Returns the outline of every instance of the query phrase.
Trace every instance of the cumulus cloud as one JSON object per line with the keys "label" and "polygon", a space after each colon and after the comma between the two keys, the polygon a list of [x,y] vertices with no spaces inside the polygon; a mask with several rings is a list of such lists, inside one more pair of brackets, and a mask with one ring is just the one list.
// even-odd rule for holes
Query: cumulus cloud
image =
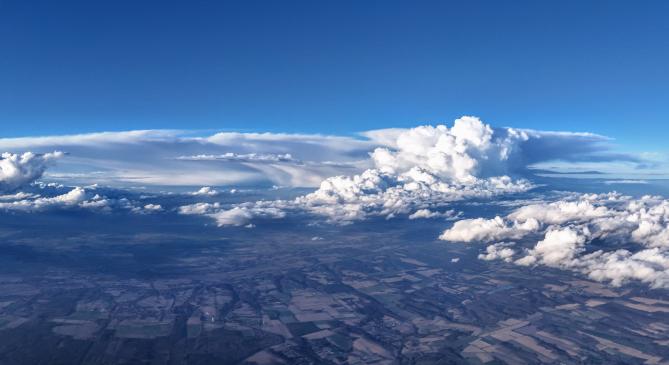
{"label": "cumulus cloud", "polygon": [[42,210],[54,207],[63,207],[74,206],[84,201],[85,199],[85,192],[83,188],[77,187],[69,191],[69,192],[51,197],[42,197],[33,195],[26,197],[17,195],[17,199],[13,200],[0,202],[0,209],[9,210],[34,211]]}
{"label": "cumulus cloud", "polygon": [[12,191],[22,187],[40,178],[44,173],[48,167],[52,165],[53,161],[63,156],[63,153],[58,151],[41,154],[30,152],[26,152],[21,154],[7,153],[2,154],[0,160],[0,191]]}
{"label": "cumulus cloud", "polygon": [[197,196],[216,196],[220,194],[220,192],[210,187],[203,187],[198,190],[189,194]]}
{"label": "cumulus cloud", "polygon": [[[576,140],[590,146],[578,151],[594,155],[598,150],[596,145],[606,139],[597,135],[531,131],[508,128],[493,128],[475,117],[466,116],[456,120],[450,128],[444,125],[366,132],[365,136],[380,145],[370,153],[371,168],[358,174],[334,176],[323,180],[316,191],[289,201],[262,202],[280,211],[298,210],[324,217],[331,222],[344,223],[376,216],[391,218],[404,214],[413,219],[437,216],[430,209],[446,206],[455,201],[524,192],[535,186],[527,179],[506,175],[527,169],[527,163],[541,160],[536,144],[529,144],[533,157],[525,156],[527,144],[532,139],[540,139],[552,149],[542,156],[554,158],[552,147],[568,145]],[[480,221],[467,228],[463,222],[455,226],[458,230],[444,233],[444,239],[461,234],[463,240],[480,240],[493,237],[497,239],[514,239],[522,231],[535,231],[539,229],[538,221],[525,219],[520,215],[534,212],[519,212],[518,222]],[[244,216],[247,221],[252,219],[253,210],[241,212],[236,209],[234,217]],[[568,206],[554,208],[566,215],[572,207]],[[541,219],[550,225],[555,222],[546,217]],[[587,214],[599,214],[597,209]],[[240,158],[231,154],[229,158]],[[574,207],[577,213],[581,207]],[[543,214],[557,214],[550,211]]]}
{"label": "cumulus cloud", "polygon": [[618,250],[611,252],[606,252],[598,251],[590,255],[583,257],[580,261],[576,262],[577,267],[588,274],[591,278],[601,281],[610,281],[613,285],[617,286],[621,285],[630,280],[636,280],[647,283],[656,288],[662,287],[665,288],[669,287],[669,255],[666,250],[658,248],[652,248],[633,253],[627,250]]}
{"label": "cumulus cloud", "polygon": [[549,204],[534,204],[522,207],[513,212],[508,217],[516,221],[527,221],[531,219],[550,224],[560,224],[571,221],[578,221],[587,220],[608,215],[609,211],[607,207],[603,206],[594,206],[587,198],[579,201],[560,201]]}
{"label": "cumulus cloud", "polygon": [[156,212],[161,211],[163,210],[161,205],[159,204],[147,204],[143,206],[143,211],[148,212]]}
{"label": "cumulus cloud", "polygon": [[[249,202],[243,212],[235,211],[234,216],[263,216],[263,211],[305,211],[334,222],[345,223],[374,216],[389,218],[400,216],[419,218],[435,217],[454,201],[525,192],[535,186],[523,176],[529,165],[548,160],[602,160],[613,159],[633,161],[632,157],[610,153],[608,139],[593,134],[545,132],[507,128],[494,128],[475,117],[466,116],[455,120],[452,126],[421,126],[416,128],[369,131],[357,137],[270,133],[244,133],[226,132],[202,137],[183,131],[139,131],[47,137],[0,139],[0,149],[34,148],[38,152],[56,149],[68,151],[70,157],[48,172],[47,177],[58,181],[88,183],[100,182],[110,186],[123,185],[266,185],[319,187],[313,192],[292,200],[263,202],[260,209]],[[212,208],[206,214],[212,216],[238,206]],[[205,187],[193,195],[215,196],[214,190]],[[281,216],[267,212],[266,217]],[[221,219],[222,224],[233,220]]]}
{"label": "cumulus cloud", "polygon": [[[646,196],[637,199],[615,193],[602,194],[586,194],[569,199],[530,205],[516,209],[505,217],[496,217],[492,219],[475,218],[458,221],[439,237],[444,240],[455,242],[494,242],[504,238],[531,239],[537,235],[543,236],[534,245],[523,251],[515,250],[499,255],[500,246],[496,244],[490,245],[480,259],[499,259],[525,266],[543,265],[581,272],[596,280],[607,281],[614,285],[621,285],[631,280],[646,282],[652,287],[669,287],[669,201],[658,197]],[[595,240],[606,242],[605,246],[592,246]],[[629,247],[628,241],[638,245],[637,249]]]}
{"label": "cumulus cloud", "polygon": [[221,203],[196,203],[182,206],[178,208],[178,213],[185,215],[209,215],[221,210]]}
{"label": "cumulus cloud", "polygon": [[543,240],[539,241],[534,248],[529,251],[527,256],[517,261],[518,264],[525,265],[535,264],[537,261],[550,266],[570,265],[576,254],[583,250],[583,245],[586,241],[587,232],[581,232],[568,226],[563,228],[552,228],[547,231]]}
{"label": "cumulus cloud", "polygon": [[[377,148],[370,154],[373,167],[359,174],[334,176],[322,181],[319,188],[313,192],[290,201],[261,202],[248,205],[246,210],[235,209],[231,216],[248,221],[256,214],[275,217],[280,215],[266,212],[293,210],[306,211],[314,215],[322,216],[331,222],[344,223],[376,216],[392,218],[398,215],[406,215],[415,218],[435,217],[438,213],[428,210],[445,206],[455,201],[471,198],[489,197],[502,194],[523,192],[535,187],[528,180],[493,174],[504,169],[497,168],[513,155],[517,142],[525,139],[524,134],[509,130],[496,136],[492,128],[474,117],[464,117],[455,121],[452,129],[445,126],[413,128],[396,134],[397,141],[390,147]],[[227,220],[228,216],[224,214],[225,220],[217,219],[222,226],[228,221],[237,226],[237,220]]]}
{"label": "cumulus cloud", "polygon": [[10,211],[31,213],[50,210],[73,209],[83,209],[94,212],[106,212],[123,211],[140,214],[158,213],[163,211],[162,205],[153,203],[145,204],[122,197],[108,197],[96,192],[97,186],[81,187],[67,187],[55,184],[36,184],[32,188],[33,192],[28,193],[22,192],[0,196],[0,211]]}
{"label": "cumulus cloud", "polygon": [[515,250],[511,247],[516,244],[512,242],[502,242],[493,244],[486,247],[485,253],[479,254],[478,257],[479,259],[488,261],[497,260],[503,260],[507,262],[511,262],[512,258],[515,254]]}
{"label": "cumulus cloud", "polygon": [[[644,154],[634,154],[617,152],[612,140],[606,136],[590,133],[544,131],[526,129],[498,128],[468,128],[467,136],[456,130],[452,133],[473,140],[485,141],[492,130],[492,144],[487,151],[495,151],[495,146],[504,148],[500,152],[507,157],[501,161],[497,161],[493,158],[487,163],[478,162],[476,166],[492,175],[514,173],[529,175],[537,173],[555,173],[570,172],[575,168],[601,171],[588,171],[594,173],[613,172],[638,173],[642,170],[665,172],[657,168],[662,165],[666,166],[666,158]],[[364,136],[386,147],[399,148],[399,136],[408,130],[395,128],[363,132]],[[460,162],[467,171],[467,159],[461,159]],[[460,119],[467,120],[468,116]],[[438,128],[442,126],[432,127],[427,128]],[[468,123],[460,123],[464,126]]]}
{"label": "cumulus cloud", "polygon": [[606,163],[613,161],[639,166],[647,162],[642,157],[614,152],[610,139],[593,134],[583,133],[548,132],[491,127],[472,117],[464,117],[457,120],[451,128],[444,126],[426,126],[410,129],[386,129],[364,132],[355,137],[306,134],[222,132],[207,136],[196,136],[195,132],[171,130],[149,130],[95,133],[76,135],[15,138],[0,138],[0,150],[16,153],[28,150],[44,154],[57,150],[66,151],[71,156],[47,172],[47,177],[71,185],[85,185],[98,182],[108,186],[123,187],[136,184],[165,186],[246,185],[317,187],[327,177],[359,174],[372,167],[399,175],[415,167],[427,171],[440,179],[467,184],[477,178],[530,173],[527,167],[554,161]]}
{"label": "cumulus cloud", "polygon": [[492,219],[485,219],[481,218],[460,220],[454,223],[453,227],[443,232],[439,238],[442,240],[460,242],[492,241],[506,239],[515,239],[523,237],[529,232],[536,231],[540,227],[539,222],[535,219],[528,219],[522,222],[515,221],[510,222],[498,216]]}
{"label": "cumulus cloud", "polygon": [[252,206],[237,206],[228,210],[224,210],[209,214],[214,219],[219,226],[239,226],[248,225],[252,218],[282,218],[287,214],[282,210],[274,207],[260,206],[254,205]]}
{"label": "cumulus cloud", "polygon": [[30,193],[22,192],[18,192],[14,194],[12,194],[0,195],[0,201],[13,201],[37,197],[37,195]]}
{"label": "cumulus cloud", "polygon": [[482,177],[499,176],[508,173],[509,161],[514,158],[520,143],[529,139],[526,133],[511,128],[497,131],[477,118],[465,116],[456,120],[451,129],[444,125],[434,126],[423,126],[407,130],[397,135],[395,148],[378,148],[371,154],[375,164],[380,171],[402,174],[416,168],[426,171],[440,179],[463,183],[471,183]]}
{"label": "cumulus cloud", "polygon": [[[390,147],[377,148],[370,154],[375,167],[360,174],[351,176],[337,176],[324,180],[317,191],[297,199],[299,203],[314,213],[324,215],[335,221],[347,221],[365,218],[370,215],[393,216],[400,214],[413,214],[430,206],[444,206],[451,202],[469,198],[486,197],[529,190],[534,186],[526,179],[514,179],[505,175],[495,175],[500,169],[486,166],[504,166],[503,161],[511,158],[516,143],[524,139],[523,134],[510,130],[496,137],[491,127],[472,117],[464,117],[455,121],[452,129],[445,126],[425,126],[393,133],[397,141]],[[413,216],[419,218],[424,212]]]}
{"label": "cumulus cloud", "polygon": [[441,218],[449,220],[457,219],[463,212],[457,212],[454,210],[450,210],[443,212],[433,211],[429,209],[419,209],[407,217],[411,220],[418,219],[424,219]]}

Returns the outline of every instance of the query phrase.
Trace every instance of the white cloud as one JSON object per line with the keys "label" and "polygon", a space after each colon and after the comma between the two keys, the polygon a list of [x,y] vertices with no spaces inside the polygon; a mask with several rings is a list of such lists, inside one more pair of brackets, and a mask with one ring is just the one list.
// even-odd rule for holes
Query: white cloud
{"label": "white cloud", "polygon": [[587,239],[586,232],[580,232],[576,229],[569,227],[563,228],[552,228],[547,231],[543,240],[539,241],[534,248],[529,251],[527,257],[531,257],[531,259],[520,259],[519,264],[526,264],[538,262],[551,266],[570,265],[576,254],[583,250],[583,246]]}
{"label": "white cloud", "polygon": [[158,204],[146,204],[148,205],[144,205],[143,209],[146,211],[150,211],[154,212],[163,210],[162,209],[162,206]]}
{"label": "white cloud", "polygon": [[[491,176],[487,164],[497,165],[509,157],[515,142],[523,139],[521,134],[508,131],[498,138],[493,138],[493,129],[472,117],[465,117],[456,121],[452,129],[442,126],[410,129],[397,134],[397,149],[378,148],[371,155],[375,167],[351,176],[340,175],[323,180],[317,190],[292,201],[262,202],[265,206],[269,205],[275,210],[299,210],[326,217],[330,222],[345,223],[373,216],[394,217],[398,215],[409,215],[415,218],[431,215],[425,209],[446,206],[452,202],[470,198],[489,197],[502,194],[524,192],[534,187],[529,181],[522,179],[515,180],[507,176]],[[247,221],[252,218],[252,211],[235,211],[233,217],[244,216]]]}
{"label": "white cloud", "polygon": [[[321,180],[313,175],[310,184],[320,180],[318,190],[291,201],[267,203],[280,210],[306,211],[312,214],[322,216],[332,222],[345,223],[374,216],[391,218],[405,214],[414,218],[430,216],[427,210],[443,207],[459,200],[523,192],[535,187],[527,179],[508,177],[507,173],[523,173],[532,164],[547,160],[588,160],[605,161],[614,160],[637,161],[631,156],[609,153],[608,138],[587,133],[544,132],[506,128],[493,128],[474,117],[465,116],[456,120],[451,128],[443,125],[418,127],[410,129],[394,129],[365,132],[368,146],[378,145],[371,153],[370,168],[359,173],[338,175]],[[274,143],[293,142],[299,138],[293,135],[249,134],[220,134],[207,139],[221,144],[234,140],[256,144],[260,141]],[[548,224],[556,223],[561,219],[570,219],[567,215],[586,213],[586,217],[602,213],[596,208],[591,212],[567,205],[551,207],[540,220]],[[498,227],[497,238],[514,238],[518,229],[537,230],[536,224],[523,218],[522,214],[535,215],[529,206],[525,211],[518,212],[518,222],[508,227]],[[257,164],[256,169],[276,175],[282,170],[289,176],[299,175],[295,169],[302,171],[311,164],[278,163],[270,164]],[[272,155],[243,155],[230,154],[225,158],[239,160],[278,160]],[[335,149],[347,140],[329,136],[326,143]],[[314,137],[300,136],[307,140]],[[301,181],[307,180],[303,175]]]}
{"label": "white cloud", "polygon": [[550,224],[561,224],[566,222],[587,220],[608,215],[610,211],[604,206],[594,206],[589,200],[581,200],[572,202],[560,201],[549,204],[535,204],[522,207],[510,214],[508,218],[519,221],[526,221],[529,219],[535,219],[543,223]]}
{"label": "white cloud", "polygon": [[290,153],[282,154],[252,153],[246,154],[239,154],[228,152],[228,153],[216,155],[207,155],[203,154],[190,156],[181,156],[177,157],[178,160],[195,161],[225,161],[248,162],[287,162],[301,164],[302,162],[293,158]]}
{"label": "white cloud", "polygon": [[531,219],[521,222],[516,221],[510,222],[498,216],[492,219],[477,218],[475,219],[468,219],[457,221],[450,229],[446,230],[440,235],[439,239],[447,241],[458,242],[486,242],[507,239],[515,239],[523,237],[528,233],[538,230],[540,227],[539,221],[535,219]]}
{"label": "white cloud", "polygon": [[197,196],[216,196],[220,194],[220,192],[210,187],[203,187],[198,190],[189,194]]}
{"label": "white cloud", "polygon": [[503,260],[507,262],[512,261],[512,258],[515,254],[515,250],[510,247],[516,243],[510,242],[500,242],[486,247],[486,252],[478,255],[479,259],[488,261],[495,260]]}
{"label": "white cloud", "polygon": [[443,212],[432,211],[429,209],[419,209],[412,214],[407,217],[411,220],[418,219],[442,218],[450,220],[455,219],[461,215],[461,212],[455,212],[454,210],[450,210]]}
{"label": "white cloud", "polygon": [[178,208],[178,213],[186,215],[207,215],[221,210],[221,206],[220,203],[194,203],[196,204],[185,205]]}
{"label": "white cloud", "polygon": [[14,194],[12,194],[0,195],[0,201],[13,201],[39,197],[37,195],[30,193],[22,192],[18,192]]}
{"label": "white cloud", "polygon": [[219,226],[239,226],[248,225],[252,218],[283,218],[286,213],[279,209],[271,207],[262,207],[254,206],[250,207],[244,206],[238,206],[228,210],[224,210],[209,214],[213,218],[214,218]]}
{"label": "white cloud", "polygon": [[498,176],[508,173],[508,161],[517,150],[521,142],[528,139],[527,134],[510,128],[495,134],[492,128],[474,117],[463,117],[456,120],[452,128],[441,125],[435,127],[431,126],[423,126],[407,130],[398,134],[394,149],[386,148],[378,148],[371,154],[376,166],[380,171],[402,174],[416,168],[426,172],[442,180],[464,183],[474,182],[480,177]]}
{"label": "white cloud", "polygon": [[85,198],[85,189],[77,187],[64,194],[51,197],[38,197],[33,195],[29,197],[21,196],[17,195],[18,199],[16,200],[4,202],[0,202],[0,209],[8,210],[37,211],[55,207],[70,207],[78,204],[84,202]]}
{"label": "white cloud", "polygon": [[649,249],[645,249],[635,253],[625,250],[618,250],[611,252],[606,252],[598,251],[590,255],[585,256],[575,263],[575,268],[587,274],[591,279],[602,281],[610,281],[612,285],[619,286],[630,280],[637,280],[648,284],[654,288],[669,288],[669,254],[666,249],[654,248]]}
{"label": "white cloud", "polygon": [[[524,192],[534,187],[530,181],[517,177],[529,166],[544,161],[639,161],[633,156],[611,153],[608,138],[592,134],[545,132],[507,128],[493,128],[474,117],[465,116],[456,120],[450,128],[444,125],[372,131],[363,134],[366,139],[334,136],[262,133],[219,133],[204,137],[193,137],[182,131],[138,131],[34,138],[0,139],[0,148],[11,150],[35,148],[39,153],[61,148],[71,155],[46,175],[61,181],[76,180],[88,183],[182,185],[270,184],[284,186],[319,186],[315,191],[292,200],[243,203],[235,206],[196,204],[179,207],[180,214],[200,214],[212,217],[221,225],[237,225],[250,222],[255,217],[282,217],[288,212],[304,212],[323,217],[332,222],[345,223],[370,217],[453,218],[446,208],[454,201]],[[458,223],[442,235],[443,239],[466,241],[510,239],[543,229],[548,225],[599,219],[595,232],[601,236],[613,233],[618,225],[606,209],[586,200],[545,206],[531,205],[515,212],[515,216],[493,220]],[[6,186],[20,186],[44,173],[44,164],[18,163],[26,168],[3,173]],[[128,207],[134,211],[158,210],[117,199],[100,198],[81,201],[80,207]],[[664,239],[662,225],[651,220],[640,225],[637,235],[650,242]],[[5,161],[42,161],[51,160],[51,154],[35,154],[26,155],[7,154]],[[218,191],[206,186],[191,194],[214,197]],[[37,198],[9,199],[9,203],[33,201]]]}
{"label": "white cloud", "polygon": [[[459,242],[491,242],[504,238],[522,239],[531,234],[542,234],[543,237],[521,255],[515,250],[499,254],[500,248],[499,243],[486,247],[487,253],[478,257],[485,260],[500,259],[520,265],[543,265],[581,272],[594,280],[607,281],[614,285],[621,285],[631,280],[637,280],[648,284],[652,287],[669,287],[669,201],[658,197],[645,196],[638,199],[614,193],[604,194],[586,194],[567,200],[532,205],[519,208],[502,218],[488,219],[477,218],[458,221],[441,235],[441,239]],[[596,239],[604,240],[609,246],[599,245],[600,249],[593,252],[588,246]],[[635,242],[641,246],[636,250],[631,248],[619,249],[617,243]],[[530,221],[534,229],[522,229]]]}
{"label": "white cloud", "polygon": [[455,121],[453,128],[424,126],[402,131],[393,130],[391,134],[397,139],[392,148],[377,148],[371,155],[375,167],[357,175],[332,177],[322,182],[318,190],[298,199],[298,203],[304,206],[313,213],[324,215],[335,221],[347,221],[364,218],[370,215],[393,216],[400,214],[410,214],[430,206],[444,206],[451,202],[464,199],[527,191],[534,186],[524,178],[515,180],[507,176],[494,174],[505,170],[505,161],[511,157],[517,143],[525,138],[523,134],[509,129],[495,137],[492,128],[473,117],[464,117]]}
{"label": "white cloud", "polygon": [[[375,216],[390,218],[405,215],[415,218],[433,216],[431,209],[442,207],[459,200],[494,196],[504,194],[524,192],[535,186],[527,180],[511,178],[505,174],[528,166],[518,163],[538,159],[538,155],[530,157],[524,156],[524,146],[533,138],[541,139],[553,148],[572,141],[569,137],[599,143],[603,138],[592,134],[546,133],[510,129],[494,129],[474,117],[463,117],[455,121],[452,128],[443,125],[435,126],[424,126],[403,130],[396,129],[365,133],[366,137],[375,139],[386,147],[378,147],[370,154],[373,167],[358,174],[334,176],[323,180],[317,190],[292,201],[263,202],[278,210],[299,210],[326,217],[329,221],[343,223]],[[538,222],[524,218],[522,214],[533,215],[536,207],[530,206],[526,210],[518,212],[518,221],[508,225],[493,221],[478,221],[475,227],[464,227],[462,222],[454,229],[465,228],[468,232],[446,232],[443,238],[448,239],[463,235],[459,240],[480,240],[492,237],[499,239],[516,238],[518,230],[533,231],[538,229]],[[568,205],[552,207],[541,220],[551,225],[563,215],[583,213],[582,207],[572,207]],[[243,211],[246,220],[252,219],[253,212]],[[599,214],[599,208],[593,208],[591,215]],[[264,135],[274,141],[278,140],[277,136]],[[589,146],[589,152],[598,151],[595,147]],[[235,211],[234,217],[241,216],[243,212]],[[225,136],[229,139],[248,136]]]}
{"label": "white cloud", "polygon": [[[358,174],[373,166],[385,173],[392,169],[394,175],[401,175],[416,167],[440,179],[460,183],[470,183],[472,179],[525,173],[528,166],[555,161],[605,163],[616,161],[632,166],[643,163],[645,157],[612,152],[610,138],[585,133],[546,132],[505,128],[493,128],[472,117],[461,117],[450,129],[443,125],[403,129],[385,129],[361,133],[361,137],[330,136],[306,134],[224,132],[196,138],[195,132],[168,130],[145,130],[121,132],[107,132],[73,135],[18,138],[0,138],[0,150],[16,153],[28,150],[38,153],[49,153],[55,150],[67,151],[70,156],[48,172],[46,177],[71,185],[85,185],[97,182],[109,186],[123,187],[137,184],[195,186],[249,185],[317,187],[326,177]],[[374,159],[366,159],[371,151]]]}
{"label": "white cloud", "polygon": [[124,198],[110,198],[96,193],[97,186],[67,188],[63,186],[51,184],[36,184],[30,188],[37,192],[28,193],[24,192],[19,192],[15,194],[0,196],[0,210],[8,211],[39,212],[48,210],[69,209],[84,209],[96,212],[126,211],[141,214],[154,213],[163,211],[162,205],[153,203],[144,204]]}
{"label": "white cloud", "polygon": [[57,151],[42,154],[38,154],[30,152],[26,152],[21,154],[3,153],[0,159],[0,191],[12,191],[28,184],[41,177],[47,168],[57,159],[63,156],[63,153]]}

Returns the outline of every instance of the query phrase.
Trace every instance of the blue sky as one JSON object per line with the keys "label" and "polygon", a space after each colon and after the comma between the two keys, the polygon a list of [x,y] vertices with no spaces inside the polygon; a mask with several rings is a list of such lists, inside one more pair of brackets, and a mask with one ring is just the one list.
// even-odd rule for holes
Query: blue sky
{"label": "blue sky", "polygon": [[[364,1],[164,1],[110,0],[60,1],[0,1],[0,213],[42,230],[40,214],[56,224],[54,230],[77,230],[90,214],[102,214],[110,228],[125,224],[126,216],[151,216],[167,225],[176,217],[199,216],[202,223],[228,229],[269,226],[268,235],[296,225],[325,229],[339,242],[349,242],[337,225],[390,220],[401,223],[427,219],[444,230],[435,239],[454,243],[477,242],[483,260],[502,260],[511,265],[560,268],[616,285],[635,280],[654,288],[669,288],[669,175],[667,106],[669,99],[669,2],[649,1]],[[148,225],[129,226],[141,239]],[[374,233],[384,226],[371,224],[364,231]]]}
{"label": "blue sky", "polygon": [[0,6],[0,121],[3,137],[160,128],[348,134],[363,130],[451,121],[463,114],[477,115],[493,125],[552,130],[589,131],[612,136],[629,151],[663,150],[668,129],[666,104],[669,99],[669,24],[666,20],[669,3],[657,1],[631,2],[601,1],[536,1],[507,3],[496,1],[440,2],[307,1],[179,2],[163,1],[1,1]]}

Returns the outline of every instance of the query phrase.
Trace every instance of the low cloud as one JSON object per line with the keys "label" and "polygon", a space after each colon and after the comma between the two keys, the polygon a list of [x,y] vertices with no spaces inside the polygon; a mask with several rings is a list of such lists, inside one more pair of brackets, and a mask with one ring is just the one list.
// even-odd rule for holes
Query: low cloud
{"label": "low cloud", "polygon": [[479,254],[478,257],[479,259],[488,261],[497,260],[502,260],[507,262],[511,262],[513,257],[516,253],[514,249],[510,248],[516,244],[512,242],[501,242],[499,243],[493,244],[486,247],[485,253]]}
{"label": "low cloud", "polygon": [[457,212],[454,210],[448,210],[444,212],[433,211],[429,209],[419,209],[407,217],[411,220],[420,219],[428,219],[439,218],[449,220],[453,220],[458,218],[463,212]]}
{"label": "low cloud", "polygon": [[[454,121],[453,125],[421,126],[409,129],[388,129],[365,132],[363,138],[299,134],[226,132],[203,137],[180,131],[138,131],[35,138],[0,139],[0,149],[34,148],[38,153],[26,155],[8,154],[2,161],[14,166],[18,160],[34,161],[18,164],[25,168],[3,171],[5,189],[16,188],[42,175],[53,156],[43,150],[66,150],[71,155],[46,175],[56,181],[118,185],[213,185],[316,186],[313,192],[294,199],[244,203],[235,205],[185,206],[178,211],[183,214],[202,214],[212,217],[221,225],[249,224],[255,217],[279,218],[288,213],[307,213],[335,223],[344,224],[372,217],[392,218],[402,216],[412,219],[425,218],[454,218],[447,207],[457,201],[525,192],[536,187],[528,178],[528,167],[541,161],[610,161],[639,162],[636,157],[611,152],[610,140],[596,134],[533,131],[509,128],[494,128],[475,117],[465,116]],[[468,227],[458,221],[461,231],[445,232],[443,239],[455,234],[460,240],[499,239],[515,239],[520,232],[538,230],[533,221],[521,215],[542,215],[536,220],[549,224],[561,224],[550,215],[570,213],[568,205],[539,212],[522,210],[503,222],[486,222]],[[217,190],[205,187],[191,194],[215,198]],[[582,211],[576,206],[575,213],[582,217],[595,217],[597,212]],[[105,198],[87,204],[102,205]]]}
{"label": "low cloud", "polygon": [[48,197],[25,197],[15,200],[0,203],[0,209],[9,210],[32,211],[38,211],[56,207],[70,207],[78,204],[84,202],[85,198],[85,191],[81,188],[77,187],[64,194]]}
{"label": "low cloud", "polygon": [[30,152],[26,152],[21,154],[7,153],[2,154],[0,160],[0,192],[8,192],[13,191],[33,182],[41,177],[49,166],[52,166],[55,160],[61,158],[64,154],[61,152],[52,152],[41,154]]}
{"label": "low cloud", "polygon": [[64,210],[80,209],[94,212],[107,213],[124,211],[139,214],[148,214],[162,212],[163,208],[160,204],[150,203],[146,204],[123,197],[109,197],[98,193],[96,186],[86,187],[66,187],[58,185],[36,184],[31,189],[31,193],[21,192],[0,196],[0,211],[7,211],[31,213],[53,210]]}
{"label": "low cloud", "polygon": [[[529,205],[516,209],[505,217],[490,219],[477,218],[458,221],[439,237],[443,240],[457,242],[470,242],[493,243],[480,258],[488,260],[498,258],[524,266],[543,265],[581,272],[596,280],[607,281],[614,285],[621,285],[631,280],[643,281],[653,287],[669,287],[669,201],[658,197],[648,196],[637,199],[615,193],[602,194],[587,194],[570,199]],[[501,247],[494,242],[504,238],[529,239],[537,235],[543,236],[534,245],[524,250],[505,251],[503,255],[497,254]],[[593,241],[606,241],[608,248],[593,249]],[[638,249],[629,248],[628,241],[639,245]]]}
{"label": "low cloud", "polygon": [[210,197],[219,195],[220,193],[219,191],[210,187],[203,187],[198,190],[189,194],[196,196],[210,196]]}
{"label": "low cloud", "polygon": [[[603,145],[608,139],[594,134],[545,132],[507,128],[493,128],[475,117],[466,116],[456,120],[450,128],[444,125],[373,131],[363,134],[378,146],[370,152],[370,168],[353,175],[339,175],[322,180],[318,190],[290,201],[261,202],[263,206],[236,212],[234,225],[251,221],[255,213],[266,216],[280,216],[263,211],[305,211],[313,215],[325,217],[328,221],[342,224],[375,216],[390,218],[403,215],[416,219],[436,216],[433,209],[444,207],[456,201],[525,192],[535,187],[530,181],[522,177],[529,163],[560,158],[556,150],[565,148],[562,156],[567,160],[572,159],[572,145],[586,145],[573,149],[582,157],[590,155],[596,160],[604,159],[607,149]],[[466,233],[462,230],[451,234],[465,234],[465,238],[495,237],[499,239],[514,239],[520,230],[530,231],[538,229],[536,221],[523,220],[522,223],[477,222]],[[543,152],[538,149],[544,143],[548,149]],[[263,156],[262,160],[277,159]],[[219,224],[225,225],[225,220],[219,220]],[[219,212],[237,208],[229,207]],[[621,157],[610,155],[614,160]],[[241,158],[230,154],[230,158]]]}
{"label": "low cloud", "polygon": [[493,219],[485,219],[481,218],[460,220],[454,223],[453,227],[443,232],[439,237],[441,240],[459,242],[483,242],[510,239],[515,239],[523,237],[529,232],[536,231],[540,227],[539,222],[535,219],[529,219],[521,223],[517,221],[510,222],[498,216]]}

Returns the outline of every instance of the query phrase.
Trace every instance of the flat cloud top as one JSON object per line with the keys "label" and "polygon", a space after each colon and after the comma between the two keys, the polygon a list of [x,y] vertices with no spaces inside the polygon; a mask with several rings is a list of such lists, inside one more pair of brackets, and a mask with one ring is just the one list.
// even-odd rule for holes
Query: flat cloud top
{"label": "flat cloud top", "polygon": [[406,170],[414,166],[426,168],[438,176],[462,179],[513,174],[527,176],[531,174],[528,167],[551,161],[605,165],[615,163],[633,167],[649,162],[635,155],[614,152],[609,138],[589,133],[548,132],[507,128],[494,128],[473,117],[461,117],[449,128],[443,125],[418,127],[409,129],[385,129],[363,132],[358,137],[305,134],[223,132],[201,137],[193,136],[193,132],[173,130],[144,130],[120,132],[104,132],[74,135],[14,138],[0,138],[0,150],[18,154],[28,151],[39,154],[63,151],[69,155],[46,173],[49,178],[63,183],[77,185],[97,183],[120,187],[134,185],[184,186],[220,185],[317,187],[328,177],[360,173],[371,167]]}
{"label": "flat cloud top", "polygon": [[[454,202],[505,195],[510,198],[535,188],[530,168],[549,162],[603,164],[613,163],[647,167],[647,162],[639,156],[613,152],[610,139],[590,133],[548,132],[507,128],[494,128],[475,117],[465,116],[454,121],[451,127],[443,125],[369,131],[354,137],[270,133],[218,133],[204,137],[193,137],[182,131],[146,131],[112,132],[66,136],[0,139],[0,150],[8,150],[0,160],[0,209],[7,211],[38,212],[51,209],[84,209],[103,212],[122,211],[137,214],[164,214],[199,215],[211,218],[220,226],[254,227],[256,219],[275,219],[304,214],[336,224],[347,224],[372,217],[457,221],[440,235],[441,240],[456,242],[482,242],[488,244],[479,258],[483,260],[499,260],[524,266],[543,265],[581,272],[594,279],[619,285],[636,279],[654,287],[669,287],[669,202],[658,197],[635,199],[617,194],[587,195],[554,201],[527,204],[502,217],[458,219],[463,215],[451,207]],[[106,195],[94,186],[46,189],[41,185],[29,192],[23,190],[42,178],[78,185],[97,183],[109,186],[172,185],[204,186],[187,194],[190,203],[166,209],[162,204]],[[213,187],[221,185],[316,187],[312,192],[286,200],[243,201],[233,204],[216,201],[223,194],[233,194]],[[597,239],[633,241],[642,246],[640,250],[618,249],[592,251],[589,244]],[[530,248],[519,243],[539,237]]]}

